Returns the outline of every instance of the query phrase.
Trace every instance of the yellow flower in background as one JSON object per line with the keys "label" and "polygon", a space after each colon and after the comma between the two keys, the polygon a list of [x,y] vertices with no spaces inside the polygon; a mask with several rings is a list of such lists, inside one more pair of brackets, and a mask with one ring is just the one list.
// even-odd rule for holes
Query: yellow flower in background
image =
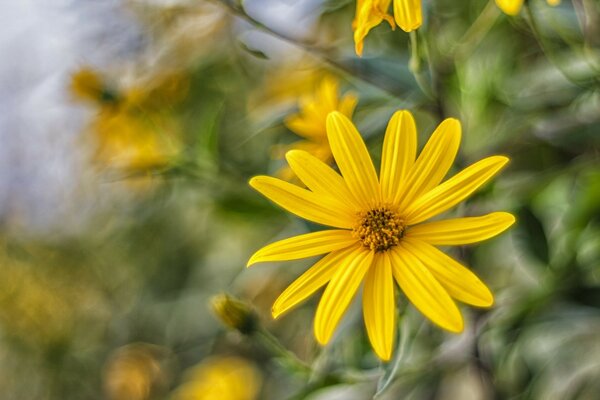
{"label": "yellow flower in background", "polygon": [[356,13],[355,19],[353,23],[355,47],[356,54],[362,57],[363,49],[363,43],[370,30],[381,23],[385,19],[394,30],[396,23],[404,32],[410,32],[420,27],[422,23],[422,11],[421,0],[394,0],[393,8],[394,10],[394,18],[388,12],[390,6],[391,0],[357,0]]}
{"label": "yellow flower in background", "polygon": [[175,393],[173,400],[256,400],[260,391],[262,380],[260,373],[252,363],[242,358],[229,356],[215,357],[207,359],[191,370],[185,382]]}
{"label": "yellow flower in background", "polygon": [[[505,13],[509,15],[513,16],[517,15],[520,11],[525,0],[495,0],[498,7]],[[560,0],[545,0],[551,6],[556,6],[560,4]]]}
{"label": "yellow flower in background", "polygon": [[[322,161],[329,164],[333,161],[330,147],[327,139],[326,124],[327,115],[333,111],[338,111],[349,118],[351,118],[358,101],[357,95],[350,93],[346,93],[340,97],[338,80],[331,76],[327,76],[320,81],[314,93],[309,93],[301,96],[299,103],[299,112],[286,118],[284,122],[287,128],[305,139],[286,146],[280,146],[275,157],[282,158],[286,151],[293,149],[305,150]],[[292,171],[287,166],[278,173],[282,179],[290,180],[294,176]]]}
{"label": "yellow flower in background", "polygon": [[105,166],[127,172],[135,172],[164,167],[177,151],[176,141],[172,140],[169,133],[175,130],[172,119],[160,111],[162,104],[173,104],[181,100],[187,93],[187,80],[180,74],[162,74],[151,79],[149,83],[120,90],[113,88],[100,73],[89,67],[85,67],[71,75],[70,90],[75,98],[93,103],[97,108],[97,113],[89,124],[96,146],[96,161]]}
{"label": "yellow flower in background", "polygon": [[175,154],[174,146],[168,141],[161,137],[160,133],[156,131],[151,122],[129,113],[120,111],[114,112],[101,112],[92,123],[92,130],[95,134],[95,138],[98,143],[96,155],[96,160],[101,164],[117,170],[128,172],[145,171],[164,167]]}
{"label": "yellow flower in background", "polygon": [[370,341],[377,355],[384,360],[390,360],[396,328],[396,316],[394,278],[409,300],[428,318],[441,327],[452,332],[463,331],[462,317],[453,299],[475,306],[486,307],[493,305],[493,296],[487,287],[469,270],[434,246],[461,245],[473,243],[493,237],[508,228],[515,220],[511,213],[497,212],[478,217],[456,218],[430,222],[425,221],[446,211],[465,199],[497,173],[509,160],[504,156],[492,156],[475,163],[441,184],[457,153],[461,136],[460,122],[449,118],[439,125],[417,159],[417,137],[414,119],[408,111],[397,111],[389,122],[384,141],[379,178],[363,140],[351,121],[340,112],[332,112],[327,119],[327,133],[333,155],[342,176],[307,152],[298,150],[288,152],[286,157],[293,171],[309,190],[271,177],[260,176],[250,179],[250,185],[270,200],[288,211],[313,222],[335,228],[301,235],[270,244],[255,253],[248,262],[248,266],[258,262],[293,260],[327,254],[289,286],[274,303],[272,310],[273,318],[278,317],[310,296],[323,286],[327,285],[316,311],[314,330],[317,341],[324,346],[329,340],[360,286],[364,280],[363,307],[365,324]]}
{"label": "yellow flower in background", "polygon": [[165,372],[161,367],[160,361],[162,349],[153,345],[142,343],[137,343],[124,346],[116,350],[108,360],[105,367],[104,380],[105,391],[109,400],[147,400],[154,397],[152,392],[165,381]]}

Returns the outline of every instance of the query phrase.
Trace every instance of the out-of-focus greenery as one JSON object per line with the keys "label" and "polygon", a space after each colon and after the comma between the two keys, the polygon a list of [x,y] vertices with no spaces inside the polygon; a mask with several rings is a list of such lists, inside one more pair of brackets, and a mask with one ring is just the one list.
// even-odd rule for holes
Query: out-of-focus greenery
{"label": "out-of-focus greenery", "polygon": [[[89,164],[97,178],[81,183],[82,188],[111,194],[90,213],[88,224],[76,234],[39,235],[5,228],[0,246],[0,389],[3,399],[336,399],[367,399],[385,385],[381,399],[597,399],[600,392],[600,4],[594,0],[563,1],[558,8],[536,0],[516,18],[503,15],[491,1],[424,1],[425,23],[418,33],[418,48],[410,54],[409,35],[382,25],[370,32],[362,59],[354,56],[351,26],[355,6],[353,1],[329,1],[307,12],[316,22],[305,35],[291,34],[255,20],[240,4],[203,0],[164,7],[151,2],[127,2],[127,12],[134,12],[146,34],[145,48],[133,50],[128,63],[102,70],[88,64],[82,81],[64,84],[76,107],[86,107],[91,117],[82,136],[82,145],[95,148]],[[284,161],[270,159],[274,148],[299,139],[282,124],[285,117],[296,112],[299,96],[313,92],[324,74],[336,76],[360,98],[354,118],[378,163],[385,125],[393,111],[404,108],[415,113],[421,145],[443,117],[457,117],[464,127],[457,169],[490,154],[505,154],[511,158],[510,167],[455,214],[478,215],[491,210],[509,210],[519,217],[515,229],[482,245],[461,249],[457,257],[472,268],[494,291],[497,303],[490,310],[462,309],[468,324],[463,335],[446,334],[431,325],[399,296],[401,310],[398,358],[386,366],[379,363],[369,347],[358,306],[351,308],[333,342],[322,350],[311,335],[315,299],[275,322],[270,319],[270,306],[283,288],[311,264],[306,260],[244,269],[250,253],[268,242],[314,228],[280,210],[249,189],[246,181],[255,174],[275,173]],[[264,336],[226,330],[209,310],[210,297],[222,292],[232,293],[254,307]],[[214,397],[207,394],[214,385],[241,385],[246,391]]]}

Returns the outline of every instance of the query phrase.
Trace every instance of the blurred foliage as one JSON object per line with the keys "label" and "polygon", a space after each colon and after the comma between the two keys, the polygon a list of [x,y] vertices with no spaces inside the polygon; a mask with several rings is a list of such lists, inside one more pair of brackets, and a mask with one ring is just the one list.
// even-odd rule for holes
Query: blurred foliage
{"label": "blurred foliage", "polygon": [[[80,183],[84,189],[98,187],[112,200],[91,207],[88,225],[75,234],[2,233],[0,282],[0,386],[4,399],[291,399],[366,399],[385,386],[381,399],[597,399],[600,392],[600,77],[600,4],[593,0],[564,1],[557,8],[533,0],[514,18],[500,13],[493,1],[424,1],[424,24],[410,48],[408,35],[381,25],[370,32],[362,59],[354,55],[351,26],[355,2],[325,1],[305,12],[311,27],[303,34],[277,28],[250,13],[250,2],[210,1],[183,2],[125,1],[145,33],[145,42],[121,65],[79,67],[65,87],[89,115],[89,123],[82,135],[81,146],[94,149],[89,165],[97,178]],[[401,331],[396,360],[381,366],[369,348],[357,306],[351,309],[333,343],[322,350],[313,340],[311,317],[315,299],[279,321],[270,321],[270,307],[276,297],[310,262],[301,260],[279,268],[271,264],[243,269],[250,254],[264,243],[315,228],[282,212],[247,188],[247,179],[255,174],[274,173],[284,164],[270,157],[272,149],[298,139],[285,125],[285,118],[299,111],[298,99],[315,88],[326,73],[341,81],[340,93],[355,92],[360,99],[353,118],[363,133],[377,164],[385,125],[392,112],[403,107],[414,112],[420,132],[428,134],[445,116],[460,118],[464,131],[457,169],[489,154],[507,154],[512,160],[507,170],[457,212],[469,216],[500,208],[518,215],[518,226],[509,233],[480,246],[461,249],[456,256],[472,268],[496,293],[496,305],[490,310],[463,309],[468,329],[459,336],[437,331],[399,297]],[[265,329],[312,369],[308,376],[294,368],[282,353],[260,344],[258,338],[224,330],[209,309],[209,298],[225,290],[253,304]],[[219,386],[242,393],[206,395]],[[275,15],[280,28],[294,21]]]}

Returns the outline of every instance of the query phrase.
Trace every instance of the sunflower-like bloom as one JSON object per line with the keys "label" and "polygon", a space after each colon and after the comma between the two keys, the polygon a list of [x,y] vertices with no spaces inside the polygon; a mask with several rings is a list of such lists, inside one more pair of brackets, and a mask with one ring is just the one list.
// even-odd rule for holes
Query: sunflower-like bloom
{"label": "sunflower-like bloom", "polygon": [[487,307],[493,305],[493,297],[489,289],[468,269],[435,247],[475,243],[497,235],[514,223],[514,217],[510,213],[496,212],[477,217],[458,218],[425,222],[429,219],[448,210],[465,199],[497,173],[509,160],[504,156],[492,156],[475,163],[441,184],[457,153],[461,136],[460,122],[448,118],[439,125],[417,159],[417,137],[414,119],[408,111],[397,111],[389,122],[384,140],[380,172],[378,176],[362,138],[351,121],[339,112],[331,113],[327,119],[327,133],[332,152],[342,176],[307,152],[296,150],[288,152],[286,157],[291,167],[308,190],[266,175],[250,179],[250,185],[277,205],[305,219],[334,228],[301,235],[270,244],[256,252],[249,260],[248,266],[258,262],[291,260],[327,254],[294,282],[279,296],[272,308],[273,318],[278,317],[310,296],[323,286],[327,285],[316,311],[314,330],[317,341],[323,345],[327,343],[362,282],[364,281],[363,302],[364,321],[371,345],[382,360],[390,360],[396,328],[396,315],[394,278],[408,299],[429,319],[449,332],[463,331],[463,319],[453,299],[479,307]]}
{"label": "sunflower-like bloom", "polygon": [[[498,7],[505,13],[509,15],[513,16],[517,15],[520,11],[525,0],[495,0]],[[556,6],[560,4],[560,0],[545,0],[551,6]]]}
{"label": "sunflower-like bloom", "polygon": [[422,17],[421,0],[394,0],[393,8],[394,10],[394,18],[388,12],[390,6],[391,0],[357,0],[356,7],[356,15],[353,23],[355,47],[356,54],[361,56],[363,52],[363,41],[371,29],[378,25],[385,19],[394,30],[396,23],[404,32],[410,32],[420,27],[422,23]]}
{"label": "sunflower-like bloom", "polygon": [[[305,139],[279,149],[277,156],[282,159],[286,151],[293,149],[305,150],[327,164],[332,163],[332,153],[327,139],[326,126],[327,115],[333,111],[338,111],[349,118],[351,118],[358,101],[357,95],[350,92],[340,96],[339,89],[339,81],[330,75],[322,79],[314,93],[306,94],[299,99],[299,112],[286,118],[284,122],[287,128]],[[280,171],[279,176],[288,181],[295,175],[287,166]]]}

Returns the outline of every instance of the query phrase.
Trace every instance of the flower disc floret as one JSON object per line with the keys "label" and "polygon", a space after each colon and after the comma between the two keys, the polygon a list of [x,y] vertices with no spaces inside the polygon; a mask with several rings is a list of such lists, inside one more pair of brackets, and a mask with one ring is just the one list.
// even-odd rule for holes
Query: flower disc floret
{"label": "flower disc floret", "polygon": [[400,240],[404,236],[405,227],[403,219],[395,212],[385,207],[380,207],[363,212],[359,212],[359,222],[353,229],[353,235],[359,239],[363,246],[377,252],[383,252],[399,244]]}

